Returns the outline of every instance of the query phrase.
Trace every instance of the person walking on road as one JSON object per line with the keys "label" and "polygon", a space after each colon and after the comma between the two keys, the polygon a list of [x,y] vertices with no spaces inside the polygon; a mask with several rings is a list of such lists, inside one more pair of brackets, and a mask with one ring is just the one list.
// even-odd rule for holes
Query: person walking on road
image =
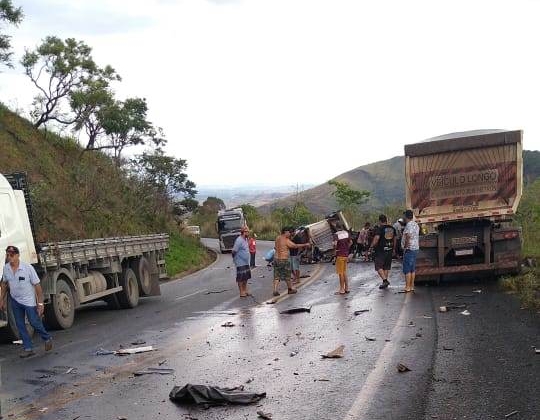
{"label": "person walking on road", "polygon": [[334,294],[342,295],[350,292],[349,287],[347,273],[347,266],[350,247],[352,243],[352,240],[348,231],[344,229],[342,225],[337,225],[338,230],[334,234],[333,242],[336,255],[336,260],[335,264],[337,273],[339,278],[339,290]]}
{"label": "person walking on road", "polygon": [[296,244],[290,240],[291,232],[291,227],[285,227],[281,229],[281,234],[276,238],[275,243],[274,270],[273,296],[279,296],[278,288],[279,288],[280,281],[285,281],[287,284],[289,294],[297,293],[297,290],[292,286],[291,277],[291,266],[289,256],[289,249],[297,249],[309,247],[310,243]]}
{"label": "person walking on road", "polygon": [[406,225],[403,231],[402,241],[403,253],[403,272],[405,276],[406,283],[405,292],[414,292],[415,273],[416,265],[416,259],[419,248],[419,226],[414,220],[414,215],[412,210],[406,210],[404,213]]}
{"label": "person walking on road", "polygon": [[[293,281],[293,283],[298,283],[300,280],[300,250],[297,248],[289,248],[289,256]],[[303,244],[302,239],[300,236],[300,231],[296,233],[296,229],[292,228],[290,232],[292,242],[296,244]]]}
{"label": "person walking on road", "polygon": [[358,236],[357,241],[356,255],[358,255],[363,258],[364,261],[367,261],[367,251],[369,246],[368,241],[369,230],[371,226],[369,222],[366,222],[363,228],[359,232]]}
{"label": "person walking on road", "polygon": [[24,352],[19,357],[24,358],[29,357],[34,355],[32,340],[28,333],[25,321],[25,315],[30,324],[41,337],[45,344],[45,351],[50,351],[52,348],[52,338],[43,325],[41,318],[44,312],[44,304],[43,293],[38,275],[32,265],[20,260],[19,248],[11,245],[6,248],[6,258],[7,262],[4,267],[2,281],[0,285],[0,310],[5,310],[7,298],[13,313],[18,331],[23,343]]}
{"label": "person walking on road", "polygon": [[256,241],[257,235],[253,232],[249,237],[248,243],[250,255],[250,268],[253,268],[252,269],[256,267],[255,261],[256,251]]}
{"label": "person walking on road", "polygon": [[381,278],[383,283],[379,286],[379,289],[386,289],[389,285],[388,278],[392,262],[392,258],[396,251],[396,242],[397,244],[396,233],[394,227],[388,224],[387,216],[382,213],[379,217],[379,225],[375,231],[375,235],[371,244],[371,249],[374,249],[374,259],[375,269]]}
{"label": "person walking on road", "polygon": [[399,218],[394,224],[393,226],[396,232],[397,243],[396,250],[397,257],[401,259],[403,252],[401,244],[401,241],[403,230],[405,223],[403,218]]}
{"label": "person walking on road", "polygon": [[245,226],[241,228],[240,234],[236,239],[232,251],[233,260],[236,267],[236,279],[239,290],[239,294],[241,298],[248,296],[247,283],[251,277],[250,262],[250,255],[248,241],[249,229]]}

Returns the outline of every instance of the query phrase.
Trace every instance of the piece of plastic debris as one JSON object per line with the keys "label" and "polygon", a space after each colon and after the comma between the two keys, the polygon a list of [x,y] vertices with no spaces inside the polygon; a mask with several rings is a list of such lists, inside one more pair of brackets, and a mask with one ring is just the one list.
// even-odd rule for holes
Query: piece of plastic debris
{"label": "piece of plastic debris", "polygon": [[41,408],[39,411],[42,413],[46,412],[48,409],[48,407],[43,407],[45,408]]}
{"label": "piece of plastic debris", "polygon": [[306,312],[310,313],[311,311],[311,306],[307,307],[303,307],[291,308],[280,312],[280,314],[293,314]]}
{"label": "piece of plastic debris", "polygon": [[376,339],[372,337],[365,336],[366,341],[376,341]]}
{"label": "piece of plastic debris", "polygon": [[407,366],[402,363],[398,363],[397,368],[398,372],[402,373],[407,372],[412,370]]}
{"label": "piece of plastic debris", "polygon": [[159,367],[160,366],[161,366],[167,362],[167,360],[165,359],[158,362]]}
{"label": "piece of plastic debris", "polygon": [[360,309],[362,310],[358,310],[354,311],[354,315],[356,316],[366,312],[368,312],[371,310],[369,309]]}
{"label": "piece of plastic debris", "polygon": [[134,348],[122,349],[116,351],[115,354],[120,355],[136,354],[140,353],[153,351],[155,350],[153,346],[146,346],[142,347],[138,347]]}
{"label": "piece of plastic debris", "polygon": [[243,386],[231,388],[222,388],[214,386],[186,384],[184,387],[174,386],[169,395],[170,400],[183,404],[194,404],[206,406],[213,406],[227,404],[251,404],[259,401],[266,396],[266,392],[261,393],[245,392]]}
{"label": "piece of plastic debris", "polygon": [[146,344],[146,341],[142,340],[143,339],[138,339],[131,343],[131,345],[141,345]]}
{"label": "piece of plastic debris", "polygon": [[71,367],[65,372],[65,374],[69,374],[75,371],[77,368]]}
{"label": "piece of plastic debris", "polygon": [[248,378],[245,383],[248,384],[254,381],[254,378]]}
{"label": "piece of plastic debris", "polygon": [[505,418],[509,418],[519,413],[519,411],[512,411],[512,412],[505,415]]}
{"label": "piece of plastic debris", "polygon": [[440,306],[439,308],[439,312],[447,312],[447,310],[448,310],[446,306]]}
{"label": "piece of plastic debris", "polygon": [[154,368],[150,367],[146,369],[146,370],[133,372],[135,376],[140,376],[150,374],[168,375],[174,373],[174,369],[170,368]]}
{"label": "piece of plastic debris", "polygon": [[463,310],[465,311],[460,312],[460,314],[467,316],[471,314],[468,310]]}
{"label": "piece of plastic debris", "polygon": [[325,378],[318,378],[320,379],[316,379],[315,381],[326,382],[330,382],[330,380]]}
{"label": "piece of plastic debris", "polygon": [[416,337],[418,338],[422,337],[422,334],[420,333],[416,333]]}
{"label": "piece of plastic debris", "polygon": [[233,327],[236,325],[233,322],[229,321],[226,322],[220,326],[224,327]]}
{"label": "piece of plastic debris", "polygon": [[23,341],[21,340],[16,340],[11,343],[18,345],[22,345],[23,343]]}
{"label": "piece of plastic debris", "polygon": [[443,350],[448,351],[454,351],[454,348],[449,347],[445,346],[443,346]]}
{"label": "piece of plastic debris", "polygon": [[476,293],[482,293],[482,290],[480,289],[476,289],[478,290],[474,290],[471,292]]}
{"label": "piece of plastic debris", "polygon": [[344,350],[345,346],[343,345],[341,345],[334,350],[324,355],[321,355],[322,358],[343,358],[344,356]]}
{"label": "piece of plastic debris", "polygon": [[540,348],[536,348],[535,346],[535,352],[536,354],[540,354]]}
{"label": "piece of plastic debris", "polygon": [[294,352],[293,350],[290,354],[290,357],[293,357],[297,355],[298,353],[298,352],[296,349]]}
{"label": "piece of plastic debris", "polygon": [[267,420],[272,420],[272,418],[273,418],[271,413],[265,413],[262,411],[257,411],[257,413],[258,417]]}

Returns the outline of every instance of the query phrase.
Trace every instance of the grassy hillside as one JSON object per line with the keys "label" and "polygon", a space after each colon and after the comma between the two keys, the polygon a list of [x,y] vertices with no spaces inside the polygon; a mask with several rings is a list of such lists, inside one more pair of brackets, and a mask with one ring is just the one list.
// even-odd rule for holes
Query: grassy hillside
{"label": "grassy hillside", "polygon": [[[29,177],[36,229],[37,241],[41,242],[163,232],[176,233],[177,229],[169,210],[163,207],[138,180],[122,170],[117,169],[109,157],[99,152],[84,152],[74,139],[59,136],[53,133],[35,129],[29,122],[0,105],[0,173],[27,172]],[[170,273],[174,274],[180,271],[189,271],[191,267],[198,266],[207,258],[206,250],[196,241],[184,239],[177,234],[171,240],[171,250],[168,259],[172,264]]]}
{"label": "grassy hillside", "polygon": [[[362,166],[342,174],[333,179],[347,183],[354,189],[371,191],[372,195],[364,206],[366,211],[380,210],[389,205],[397,204],[401,205],[405,202],[404,177],[404,156],[400,156]],[[337,209],[336,201],[331,194],[335,189],[326,183],[301,192],[300,200],[315,214],[326,214]],[[523,151],[524,163],[524,176],[525,184],[530,184],[540,177],[540,151]],[[276,208],[289,206],[298,199],[295,195],[286,197],[260,207],[261,212],[266,213]]]}

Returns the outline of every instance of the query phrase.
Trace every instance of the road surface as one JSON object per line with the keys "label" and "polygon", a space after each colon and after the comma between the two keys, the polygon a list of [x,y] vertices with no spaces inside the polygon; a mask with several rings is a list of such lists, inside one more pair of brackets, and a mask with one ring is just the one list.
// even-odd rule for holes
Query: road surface
{"label": "road surface", "polygon": [[[309,274],[296,295],[283,295],[270,305],[272,276],[261,257],[271,245],[259,240],[259,254],[250,287],[254,297],[239,299],[230,255],[220,255],[215,263],[198,273],[162,285],[163,296],[142,299],[136,309],[115,311],[98,302],[77,312],[75,326],[68,331],[54,331],[55,351],[25,360],[19,359],[20,345],[1,345],[2,412],[3,418],[60,420],[87,419],[255,419],[259,410],[273,414],[273,419],[503,419],[510,413],[512,419],[540,419],[540,356],[535,354],[533,346],[540,346],[540,325],[538,313],[522,310],[515,298],[500,291],[496,282],[455,283],[434,287],[417,287],[415,295],[398,293],[403,286],[398,264],[392,269],[390,288],[381,292],[371,263],[350,263],[351,293],[345,296],[334,295],[338,283],[332,264],[302,266],[302,274]],[[267,396],[255,405],[203,408],[176,405],[167,398],[173,386],[190,383],[223,386],[244,385],[247,391],[266,392]],[[138,341],[157,347],[156,351],[131,356],[96,355],[96,350],[135,347]],[[174,368],[174,374],[133,376],[133,372],[150,367]],[[344,358],[323,360],[320,356],[344,344]],[[465,305],[471,315],[462,315],[463,308],[440,313],[438,307],[444,305]],[[287,315],[279,312],[294,307],[312,307],[310,312]],[[412,370],[402,374],[396,368],[400,362]],[[206,244],[217,249],[217,241],[205,240]],[[235,326],[222,327],[228,321]],[[355,315],[357,310],[369,310]]]}

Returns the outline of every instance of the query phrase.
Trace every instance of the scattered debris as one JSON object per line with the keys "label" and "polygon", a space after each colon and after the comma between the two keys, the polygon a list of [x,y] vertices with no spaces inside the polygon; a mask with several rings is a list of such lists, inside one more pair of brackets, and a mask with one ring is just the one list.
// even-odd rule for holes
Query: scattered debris
{"label": "scattered debris", "polygon": [[252,378],[248,378],[245,383],[248,384],[254,381],[255,380],[252,376]]}
{"label": "scattered debris", "polygon": [[407,326],[410,327],[415,327],[415,325],[413,321],[410,321]]}
{"label": "scattered debris", "polygon": [[447,309],[462,309],[467,307],[467,305],[465,304],[461,304],[457,305],[453,304],[448,304],[447,307]]}
{"label": "scattered debris", "polygon": [[146,341],[142,340],[143,339],[138,339],[131,343],[131,345],[141,345],[146,344]]}
{"label": "scattered debris", "polygon": [[199,405],[212,406],[228,404],[251,404],[259,401],[266,396],[266,392],[261,393],[245,392],[243,386],[228,388],[222,388],[214,386],[186,384],[184,387],[174,386],[170,392],[169,397],[171,401],[183,404],[195,404]]}
{"label": "scattered debris", "polygon": [[303,274],[302,276],[301,274],[299,278],[309,278],[310,276],[310,274]]}
{"label": "scattered debris", "polygon": [[366,312],[368,312],[371,310],[369,309],[360,309],[362,310],[358,310],[354,311],[354,315],[356,316]]}
{"label": "scattered debris", "polygon": [[440,306],[439,308],[439,312],[447,312],[447,310],[448,310],[446,306]]}
{"label": "scattered debris", "polygon": [[422,337],[422,334],[418,332],[416,334],[417,339],[418,338]]}
{"label": "scattered debris", "polygon": [[445,346],[443,346],[443,350],[448,351],[454,351],[454,348],[449,347]]}
{"label": "scattered debris", "polygon": [[411,369],[402,363],[398,363],[397,368],[398,372],[402,373],[406,372],[411,371]]}
{"label": "scattered debris", "polygon": [[462,294],[457,294],[459,295],[454,295],[458,298],[469,298],[474,297],[474,295]]}
{"label": "scattered debris", "polygon": [[257,411],[258,417],[267,420],[272,420],[272,418],[273,418],[271,413],[265,413],[262,411]]}
{"label": "scattered debris", "polygon": [[153,346],[143,346],[145,347],[140,347],[124,349],[117,350],[115,353],[117,355],[121,355],[136,354],[140,353],[153,351],[155,350]]}
{"label": "scattered debris", "polygon": [[65,372],[65,374],[69,374],[75,372],[77,368],[71,367]]}
{"label": "scattered debris", "polygon": [[273,304],[277,303],[277,300],[276,299],[273,299],[268,301],[264,302],[267,304]]}
{"label": "scattered debris", "polygon": [[293,350],[290,354],[290,357],[294,357],[295,356],[299,353],[296,349],[294,352]]}
{"label": "scattered debris", "polygon": [[460,312],[460,314],[467,316],[471,314],[468,310],[463,310],[465,311]]}
{"label": "scattered debris", "polygon": [[365,336],[366,341],[376,341],[376,339],[371,337]]}
{"label": "scattered debris", "polygon": [[536,348],[536,346],[534,349],[536,354],[540,354],[540,348]]}
{"label": "scattered debris", "polygon": [[476,293],[482,293],[482,290],[480,289],[476,289],[478,290],[474,290],[471,292]]}
{"label": "scattered debris", "polygon": [[519,411],[514,411],[505,415],[505,418],[509,418],[519,413]]}
{"label": "scattered debris", "polygon": [[291,308],[280,312],[280,314],[293,314],[306,312],[310,313],[311,311],[311,306],[307,307],[303,307]]}
{"label": "scattered debris", "polygon": [[115,351],[110,350],[106,350],[102,348],[100,348],[94,353],[98,356],[105,355],[111,355],[115,354]]}
{"label": "scattered debris", "polygon": [[41,408],[39,411],[42,413],[45,413],[48,409],[48,407],[43,407],[45,408]]}
{"label": "scattered debris", "polygon": [[325,378],[318,378],[320,379],[315,379],[315,381],[326,382],[330,382],[330,380]]}
{"label": "scattered debris", "polygon": [[265,278],[265,276],[263,275],[259,275],[258,278]]}
{"label": "scattered debris", "polygon": [[225,289],[221,290],[213,291],[208,291],[204,294],[206,295],[213,294],[217,294],[225,292],[231,290],[229,289]]}
{"label": "scattered debris", "polygon": [[289,343],[290,339],[290,338],[291,337],[287,336],[285,341],[281,344],[283,344],[283,346],[285,346]]}
{"label": "scattered debris", "polygon": [[150,374],[168,375],[174,373],[174,369],[168,368],[156,368],[150,367],[146,369],[147,370],[132,372],[136,376],[140,376]]}
{"label": "scattered debris", "polygon": [[235,325],[232,321],[228,321],[226,322],[220,326],[224,327],[234,327]]}
{"label": "scattered debris", "polygon": [[167,360],[165,359],[158,362],[159,367],[160,366],[161,366],[167,362]]}
{"label": "scattered debris", "polygon": [[18,345],[22,345],[23,343],[23,341],[21,340],[16,340],[11,343]]}
{"label": "scattered debris", "polygon": [[334,350],[324,355],[321,355],[322,358],[343,358],[344,356],[344,350],[345,346],[343,345],[341,345]]}
{"label": "scattered debris", "polygon": [[432,319],[432,316],[423,315],[422,318],[427,319]]}

